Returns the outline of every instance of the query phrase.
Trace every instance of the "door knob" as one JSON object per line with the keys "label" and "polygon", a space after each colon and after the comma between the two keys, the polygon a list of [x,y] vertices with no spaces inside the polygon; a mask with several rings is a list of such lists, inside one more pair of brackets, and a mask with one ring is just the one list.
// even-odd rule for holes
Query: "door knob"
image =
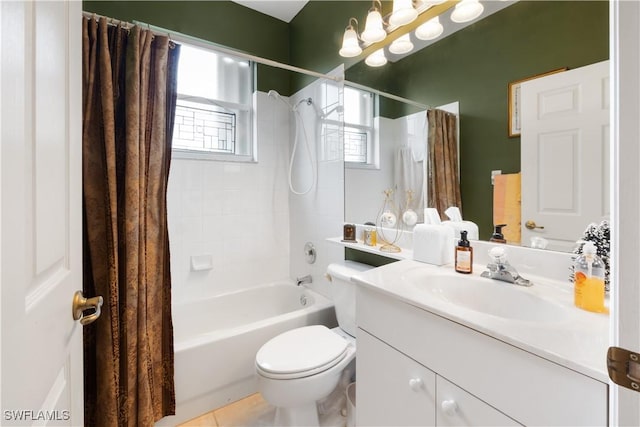
{"label": "door knob", "polygon": [[[103,300],[102,296],[98,296],[91,298],[85,298],[82,293],[82,291],[76,291],[73,298],[72,307],[73,320],[79,320],[82,325],[87,325],[93,322],[99,318],[101,313],[101,307],[103,304]],[[93,309],[94,312],[86,316],[84,315],[84,311]]]}
{"label": "door knob", "polygon": [[544,226],[538,226],[533,220],[529,220],[525,222],[525,227],[530,230],[537,229],[544,229]]}

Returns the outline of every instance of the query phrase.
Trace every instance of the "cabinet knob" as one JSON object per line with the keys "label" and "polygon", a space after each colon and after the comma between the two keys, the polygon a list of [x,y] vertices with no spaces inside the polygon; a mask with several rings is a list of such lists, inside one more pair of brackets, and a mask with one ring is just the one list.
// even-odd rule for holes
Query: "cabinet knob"
{"label": "cabinet knob", "polygon": [[443,400],[441,404],[441,408],[444,413],[448,416],[454,416],[456,412],[457,408],[457,403],[453,400]]}
{"label": "cabinet knob", "polygon": [[409,380],[409,384],[410,388],[414,391],[418,391],[422,388],[423,382],[420,378],[413,378]]}

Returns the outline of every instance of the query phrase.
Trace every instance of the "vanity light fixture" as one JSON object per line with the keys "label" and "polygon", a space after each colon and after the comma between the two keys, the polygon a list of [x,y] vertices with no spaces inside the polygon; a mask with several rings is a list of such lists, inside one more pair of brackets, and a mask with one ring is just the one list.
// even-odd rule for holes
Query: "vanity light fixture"
{"label": "vanity light fixture", "polygon": [[409,33],[404,35],[392,42],[389,47],[389,51],[394,54],[402,54],[410,52],[414,46],[410,39]]}
{"label": "vanity light fixture", "polygon": [[[341,49],[339,51],[340,56],[347,57],[354,57],[359,55],[363,52],[359,44],[358,36],[356,30],[358,22],[355,18],[350,18],[349,24],[345,30],[343,37],[343,41]],[[355,28],[351,23],[355,22]]]}
{"label": "vanity light fixture", "polygon": [[434,39],[438,37],[442,34],[444,29],[441,23],[440,24],[439,16],[436,16],[418,27],[415,32],[416,37],[421,40],[430,40]]}
{"label": "vanity light fixture", "polygon": [[453,22],[460,23],[468,22],[480,16],[484,10],[484,6],[477,0],[462,0],[454,6],[455,8],[451,15],[451,19]]}
{"label": "vanity light fixture", "polygon": [[398,27],[409,23],[415,20],[418,16],[418,12],[413,6],[413,0],[393,0],[393,11],[389,19],[389,24],[394,27]]}
{"label": "vanity light fixture", "polygon": [[[387,33],[383,27],[383,20],[379,10],[380,10],[377,6],[375,0],[372,7],[369,11],[366,20],[365,29],[361,35],[362,40],[368,43],[374,43],[382,41],[386,37]],[[376,2],[381,5],[379,0]]]}
{"label": "vanity light fixture", "polygon": [[368,12],[364,31],[358,35],[358,20],[352,17],[344,33],[342,46],[338,53],[342,56],[350,58],[361,55],[363,51],[368,56],[365,61],[367,65],[379,67],[387,63],[383,49],[387,46],[390,53],[398,55],[406,54],[414,48],[409,33],[415,29],[415,37],[420,40],[432,40],[442,35],[444,31],[439,16],[451,9],[451,21],[458,23],[468,22],[480,16],[484,10],[484,6],[477,0],[393,0],[393,12],[386,17],[381,16],[382,4],[380,0],[373,0],[372,5]]}
{"label": "vanity light fixture", "polygon": [[387,63],[387,59],[384,53],[384,49],[380,49],[374,52],[365,59],[365,63],[369,66],[374,67],[379,67],[384,65]]}

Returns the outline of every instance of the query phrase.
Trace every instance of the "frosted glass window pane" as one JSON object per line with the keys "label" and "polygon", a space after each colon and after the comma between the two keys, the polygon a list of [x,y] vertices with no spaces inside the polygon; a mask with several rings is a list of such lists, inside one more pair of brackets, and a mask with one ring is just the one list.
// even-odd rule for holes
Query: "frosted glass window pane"
{"label": "frosted glass window pane", "polygon": [[344,118],[345,124],[351,124],[365,126],[372,126],[373,116],[373,94],[350,87],[344,87]]}
{"label": "frosted glass window pane", "polygon": [[211,99],[242,104],[251,104],[251,69],[249,61],[236,58],[223,54],[182,44],[178,69],[178,94],[196,96]]}

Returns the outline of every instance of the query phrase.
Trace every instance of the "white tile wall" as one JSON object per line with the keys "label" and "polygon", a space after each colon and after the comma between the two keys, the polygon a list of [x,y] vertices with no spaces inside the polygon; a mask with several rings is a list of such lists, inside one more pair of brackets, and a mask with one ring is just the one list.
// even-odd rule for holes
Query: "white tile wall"
{"label": "white tile wall", "polygon": [[[341,141],[322,140],[322,124],[317,113],[317,109],[304,103],[298,108],[303,119],[313,154],[317,162],[317,183],[307,195],[289,194],[290,218],[290,240],[291,260],[290,269],[292,278],[311,274],[314,282],[309,286],[321,294],[330,297],[330,284],[324,276],[329,263],[344,259],[344,249],[340,246],[328,243],[325,238],[341,235],[344,215],[344,168],[342,158]],[[328,87],[317,81],[292,96],[292,104],[303,98],[311,97],[317,108],[323,109],[322,100],[330,100],[338,96],[339,87]],[[294,187],[299,190],[308,188],[310,167],[304,146],[304,138],[300,135],[293,170]],[[315,264],[309,264],[305,261],[304,246],[307,241],[313,243],[317,252],[317,258]]]}
{"label": "white tile wall", "polygon": [[[204,297],[289,278],[289,207],[286,169],[288,165],[290,115],[283,103],[258,91],[257,96],[257,141],[258,163],[240,163],[200,160],[172,159],[168,191],[168,214],[172,268],[173,300],[177,302]],[[206,271],[191,271],[190,256],[210,254],[213,258],[213,269]]]}

